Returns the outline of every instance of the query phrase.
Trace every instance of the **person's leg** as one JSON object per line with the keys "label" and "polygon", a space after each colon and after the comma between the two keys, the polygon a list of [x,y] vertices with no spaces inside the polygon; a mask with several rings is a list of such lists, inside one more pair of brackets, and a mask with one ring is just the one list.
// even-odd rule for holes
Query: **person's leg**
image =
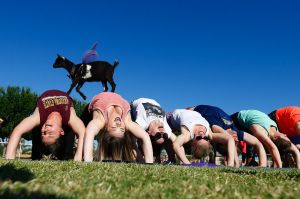
{"label": "person's leg", "polygon": [[61,158],[65,160],[69,160],[74,159],[74,155],[76,151],[77,146],[75,146],[75,135],[71,129],[69,128],[67,129],[66,129],[64,138],[63,142],[64,142],[63,154],[62,154]]}
{"label": "person's leg", "polygon": [[[283,167],[282,166],[282,162],[281,160],[279,151],[277,147],[271,139],[268,134],[268,133],[265,128],[258,124],[252,124],[250,127],[250,128],[252,135],[256,137],[268,150],[268,151],[270,154],[274,163],[274,167],[279,168]],[[269,128],[273,128],[275,127],[271,127]]]}
{"label": "person's leg", "polygon": [[132,137],[133,149],[135,150],[136,158],[136,160],[135,161],[139,163],[145,163],[145,161],[143,157],[142,150],[140,150],[138,139],[136,139],[133,135]]}
{"label": "person's leg", "polygon": [[246,161],[246,153],[243,153],[242,151],[242,165],[245,165]]}
{"label": "person's leg", "polygon": [[38,128],[36,128],[32,130],[32,150],[31,159],[34,160],[40,160],[42,157],[43,149],[42,145],[43,145],[41,140],[40,129]]}
{"label": "person's leg", "polygon": [[164,145],[164,147],[167,153],[168,157],[168,161],[170,161],[172,163],[176,163],[175,152],[173,148],[173,143],[170,139],[166,139],[168,140],[165,140]]}
{"label": "person's leg", "polygon": [[[259,160],[259,166],[264,167],[268,166],[267,165],[267,158],[265,150],[261,142],[255,137],[250,134],[246,133],[244,133],[244,140],[247,144],[247,147],[253,148],[256,153],[258,154]],[[252,161],[255,161],[255,156],[253,156],[252,159]]]}
{"label": "person's leg", "polygon": [[85,108],[80,116],[80,118],[83,122],[86,127],[88,124],[92,119],[92,115],[88,110],[89,103]]}
{"label": "person's leg", "polygon": [[227,154],[227,166],[232,166],[232,167],[236,165],[238,168],[237,162],[235,162],[235,153],[237,153],[236,149],[235,142],[232,136],[227,133],[214,133],[210,134],[212,135],[211,141],[219,143],[225,147],[228,153]]}
{"label": "person's leg", "polygon": [[161,144],[152,143],[153,150],[153,154],[155,157],[155,162],[157,163],[161,163],[160,157],[160,153],[163,145]]}
{"label": "person's leg", "polygon": [[252,146],[251,145],[247,145],[246,152],[246,156],[247,160],[246,161],[246,165],[244,166],[258,166],[258,164],[255,160],[256,154]]}

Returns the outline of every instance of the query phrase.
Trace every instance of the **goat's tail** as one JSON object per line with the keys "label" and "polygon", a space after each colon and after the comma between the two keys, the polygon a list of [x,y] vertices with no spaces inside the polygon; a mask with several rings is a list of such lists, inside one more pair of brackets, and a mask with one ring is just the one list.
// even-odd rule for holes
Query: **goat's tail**
{"label": "goat's tail", "polygon": [[113,67],[116,68],[118,66],[119,62],[119,60],[117,58],[114,62]]}

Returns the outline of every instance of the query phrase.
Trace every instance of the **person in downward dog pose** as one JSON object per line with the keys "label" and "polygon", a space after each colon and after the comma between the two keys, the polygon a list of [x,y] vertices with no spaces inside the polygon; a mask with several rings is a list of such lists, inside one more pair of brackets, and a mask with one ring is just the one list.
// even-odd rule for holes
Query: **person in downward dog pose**
{"label": "person in downward dog pose", "polygon": [[[235,140],[237,145],[242,141],[243,141],[249,146],[253,146],[258,153],[259,159],[259,166],[266,167],[267,165],[267,158],[266,153],[262,144],[257,138],[253,136],[248,133],[241,131],[236,127],[231,117],[221,109],[217,107],[208,105],[199,105],[195,107],[194,106],[193,110],[201,114],[209,123],[213,133],[225,133],[232,136]],[[239,164],[238,156],[236,151],[235,156],[235,164]],[[216,144],[216,149],[220,148],[219,144]]]}
{"label": "person in downward dog pose", "polygon": [[107,160],[120,161],[135,161],[137,157],[137,152],[135,149],[135,143],[133,141],[132,136],[134,136],[142,141],[142,148],[144,153],[145,163],[153,163],[153,153],[150,139],[146,132],[137,124],[131,120],[130,107],[129,103],[116,93],[109,92],[105,92],[94,96],[89,106],[89,110],[92,114],[92,120],[87,124],[86,133],[84,144],[84,159],[87,163],[93,161],[93,144],[94,138],[97,134],[99,137],[99,143],[97,151],[94,157],[94,160],[99,161]]}
{"label": "person in downward dog pose", "polygon": [[[289,107],[284,107],[271,112],[268,116],[274,121],[275,121],[278,126],[279,131],[284,134],[287,135],[293,144],[298,150],[300,150],[300,107],[292,106],[287,106]],[[294,155],[294,160],[289,156],[284,154],[283,157],[287,157],[284,159],[290,160],[291,164],[296,164],[297,168],[300,168],[299,163]],[[296,154],[296,151],[293,153],[291,154]],[[290,166],[289,164],[286,166]]]}
{"label": "person in downward dog pose", "polygon": [[[73,102],[67,93],[57,90],[48,90],[39,97],[37,102],[37,106],[32,114],[20,122],[14,129],[8,142],[6,154],[6,159],[15,159],[16,150],[22,135],[34,129],[39,129],[33,133],[32,154],[32,159],[41,159],[43,154],[43,150],[52,152],[56,154],[62,154],[62,150],[69,146],[72,148],[74,140],[68,144],[65,143],[68,142],[64,139],[67,135],[66,134],[65,128],[70,127],[78,138],[78,144],[74,159],[74,160],[81,161],[82,157],[83,144],[85,129],[83,122],[77,117],[75,110],[73,107]],[[63,159],[64,157],[59,155],[58,159]]]}
{"label": "person in downward dog pose", "polygon": [[[152,99],[146,98],[139,98],[131,102],[131,114],[134,121],[145,130],[146,130],[150,137],[156,162],[160,163],[160,153],[164,147],[168,155],[168,161],[172,163],[176,163],[175,153],[172,145],[176,138],[176,135],[172,133],[172,131],[167,122],[166,118],[166,114],[158,102]],[[183,151],[183,146],[182,149]]]}
{"label": "person in downward dog pose", "polygon": [[289,107],[284,107],[271,112],[269,115],[272,120],[275,121],[278,126],[279,130],[279,131],[288,136],[300,151],[300,107],[292,106],[287,106]]}
{"label": "person in downward dog pose", "polygon": [[272,157],[274,163],[274,167],[282,168],[282,162],[279,151],[285,152],[290,151],[295,154],[298,163],[300,159],[299,154],[295,151],[295,147],[287,137],[287,136],[283,134],[278,131],[277,124],[272,120],[264,113],[257,110],[241,110],[231,116],[237,127],[242,130],[248,132],[253,135],[264,144],[264,145],[268,150]]}
{"label": "person in downward dog pose", "polygon": [[213,133],[206,119],[201,116],[201,114],[195,111],[183,109],[175,109],[172,113],[168,113],[168,122],[173,130],[181,131],[181,135],[179,135],[173,144],[174,149],[179,158],[181,159],[184,164],[190,164],[190,161],[187,159],[183,150],[180,150],[180,147],[184,144],[192,140],[192,148],[193,154],[197,156],[201,156],[202,152],[206,150],[207,151],[210,147],[210,142],[214,142],[219,143],[227,147],[227,152],[228,162],[227,166],[234,166],[239,167],[239,164],[234,165],[234,155],[236,151],[235,143],[233,138],[229,134],[223,133]]}

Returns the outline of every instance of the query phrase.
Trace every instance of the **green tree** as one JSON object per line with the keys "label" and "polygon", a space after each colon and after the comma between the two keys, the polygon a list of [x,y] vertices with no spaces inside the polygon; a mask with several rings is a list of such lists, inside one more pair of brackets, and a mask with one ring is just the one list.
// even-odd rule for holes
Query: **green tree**
{"label": "green tree", "polygon": [[87,105],[87,103],[79,101],[80,100],[73,99],[73,103],[74,107],[75,110],[77,115],[78,115],[79,118],[80,116]]}
{"label": "green tree", "polygon": [[[4,119],[4,123],[2,125],[2,130],[1,137],[7,137],[12,131],[15,126],[19,123],[26,117],[30,115],[33,111],[36,105],[37,98],[37,94],[32,92],[30,88],[21,87],[15,86],[9,86],[6,88],[0,87],[0,117]],[[27,135],[26,138],[28,138]]]}

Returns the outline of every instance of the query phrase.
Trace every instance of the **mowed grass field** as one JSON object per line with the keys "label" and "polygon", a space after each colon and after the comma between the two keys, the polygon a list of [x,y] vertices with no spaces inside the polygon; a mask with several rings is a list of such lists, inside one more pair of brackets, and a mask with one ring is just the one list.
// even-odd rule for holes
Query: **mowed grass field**
{"label": "mowed grass field", "polygon": [[88,163],[68,161],[38,161],[22,160],[8,161],[0,159],[0,198],[300,198],[300,171],[293,169],[282,169],[244,168],[238,169],[222,167],[214,168],[177,166],[149,165],[118,163]]}

